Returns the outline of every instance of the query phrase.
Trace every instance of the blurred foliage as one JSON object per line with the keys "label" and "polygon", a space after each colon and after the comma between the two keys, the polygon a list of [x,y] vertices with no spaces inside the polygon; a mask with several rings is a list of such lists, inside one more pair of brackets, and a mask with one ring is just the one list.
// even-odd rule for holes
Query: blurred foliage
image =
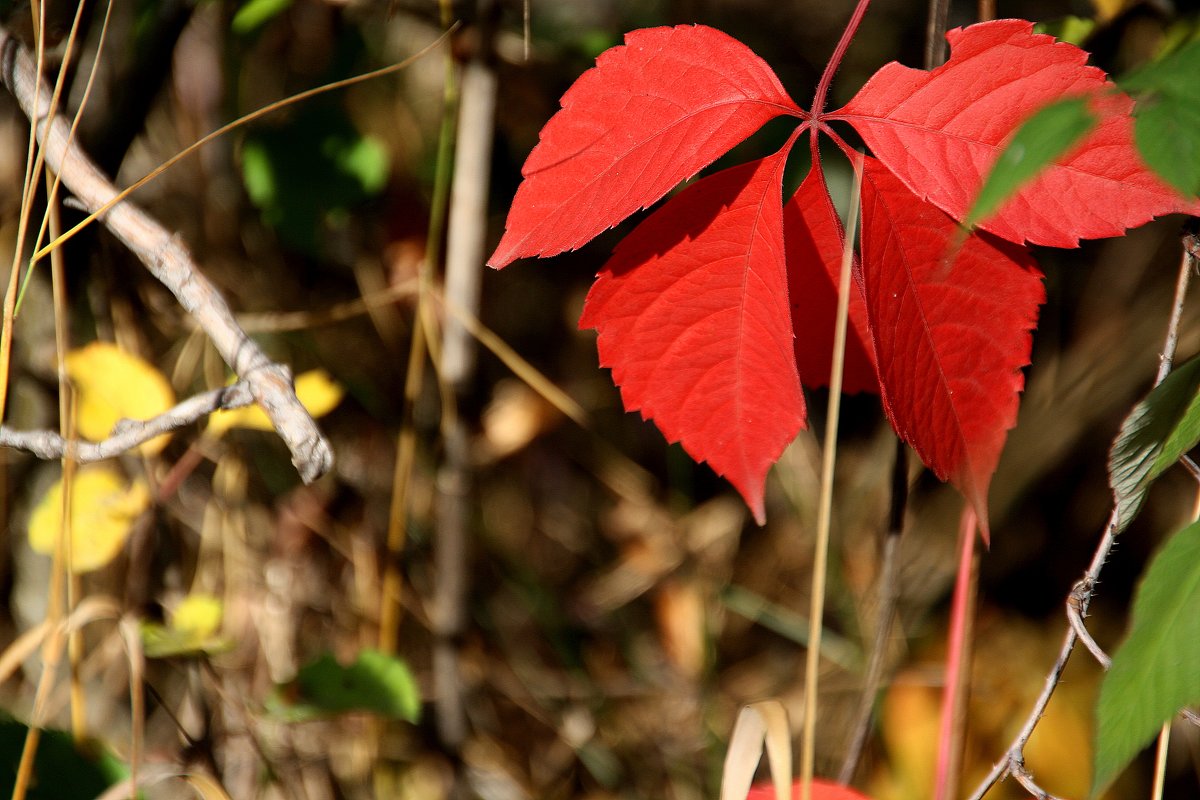
{"label": "blurred foliage", "polygon": [[[64,731],[51,729],[41,731],[41,743],[33,767],[33,779],[26,797],[30,800],[78,800],[97,797],[112,785],[128,777],[128,769],[99,742],[91,741],[78,745],[74,743],[70,734]],[[16,765],[20,762],[28,727],[24,724],[10,718],[0,718],[0,792],[11,797],[16,780]]]}

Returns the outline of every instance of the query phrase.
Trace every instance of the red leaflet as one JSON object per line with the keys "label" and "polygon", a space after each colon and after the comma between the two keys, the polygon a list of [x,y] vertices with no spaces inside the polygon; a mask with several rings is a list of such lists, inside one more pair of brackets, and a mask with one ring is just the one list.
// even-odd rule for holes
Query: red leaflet
{"label": "red leaflet", "polygon": [[[693,26],[636,31],[608,53],[568,91],[529,159],[493,264],[575,248],[665,194],[777,115],[792,114],[814,135],[829,134],[848,153],[827,122],[850,121],[873,151],[865,167],[862,255],[851,300],[844,389],[851,392],[880,390],[891,424],[939,477],[952,481],[974,505],[986,534],[988,486],[1016,411],[1042,291],[1039,273],[1022,242],[1075,246],[1080,239],[1116,235],[1159,214],[1181,211],[1200,214],[1200,202],[1183,199],[1146,169],[1134,147],[1131,104],[1077,48],[1032,33],[1031,22],[1003,19],[950,32],[951,60],[929,73],[891,64],[880,70],[841,111],[826,114],[823,102],[838,63],[826,67],[811,113],[798,110],[769,68],[743,45],[712,29]],[[588,297],[581,326],[598,328],[601,362],[612,367],[626,404],[735,484],[761,523],[765,472],[805,421],[800,379],[815,387],[828,383],[838,274],[844,238],[818,163],[782,210],[780,176],[790,143],[777,155],[699,181],[650,217],[619,246]],[[1048,102],[1085,95],[1102,122],[1079,146],[1018,192],[977,234],[964,239],[954,220],[964,217],[993,161],[1020,123]],[[868,4],[860,1],[833,59],[844,53]]]}
{"label": "red leaflet", "polygon": [[[784,224],[788,270],[788,287],[795,337],[795,350],[798,370],[802,384],[813,387],[828,386],[833,348],[838,283],[844,243],[844,232],[829,196],[819,161],[815,162],[809,174],[784,208]],[[851,323],[846,342],[843,388],[846,393],[879,392],[865,304],[856,281],[852,288],[849,311]]]}
{"label": "red leaflet", "polygon": [[[870,800],[868,797],[848,787],[815,778],[812,782],[812,800]],[[746,800],[775,800],[776,795],[773,786],[768,782],[751,787]],[[800,798],[799,780],[797,780],[793,786],[793,798]]]}
{"label": "red leaflet", "polygon": [[981,227],[1013,242],[1075,247],[1079,239],[1116,236],[1159,215],[1176,212],[1200,213],[1200,204],[1182,198],[1144,166],[1133,143],[1132,100],[1115,90],[1102,71],[1086,65],[1087,53],[1046,35],[1032,34],[1032,23],[1022,20],[997,20],[951,31],[946,36],[952,47],[949,61],[931,72],[911,69],[894,62],[880,69],[843,109],[825,117],[848,120],[884,164],[914,192],[958,219],[963,219],[999,151],[1020,123],[1045,103],[1075,95],[1094,95],[1093,111],[1101,117],[1100,125],[1074,151],[1022,190]]}
{"label": "red leaflet", "polygon": [[739,490],[760,524],[764,521],[764,485],[767,471],[804,424],[805,408],[794,361],[783,246],[781,175],[791,141],[776,155],[714,174],[691,185],[639,225],[617,248],[588,295],[579,326],[597,328],[601,365],[611,366],[627,409],[654,421],[668,440],[678,441],[695,460],[705,460]]}
{"label": "red leaflet", "polygon": [[862,258],[863,287],[875,345],[885,410],[896,431],[942,480],[950,480],[972,502],[987,540],[987,491],[1008,431],[1015,424],[1020,392],[1024,384],[1021,368],[1028,364],[1038,308],[1045,299],[1040,272],[1025,249],[980,233],[969,236],[952,251],[961,234],[957,224],[942,211],[916,197],[879,161],[868,157],[864,162]]}
{"label": "red leaflet", "polygon": [[761,127],[767,121],[782,114],[803,115],[786,93],[769,67],[744,45],[721,32],[700,25],[640,30],[626,35],[626,45],[602,53],[595,68],[582,75],[562,99],[562,110],[548,122],[522,170],[525,178],[514,199],[504,236],[488,264],[500,268],[521,257],[552,255],[578,247],[634,212],[650,205]]}

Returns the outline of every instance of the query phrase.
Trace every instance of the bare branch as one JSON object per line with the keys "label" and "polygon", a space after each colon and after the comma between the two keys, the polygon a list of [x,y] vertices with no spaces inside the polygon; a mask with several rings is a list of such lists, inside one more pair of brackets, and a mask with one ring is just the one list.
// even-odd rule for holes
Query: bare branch
{"label": "bare branch", "polygon": [[35,431],[16,431],[0,425],[0,446],[26,451],[42,459],[55,459],[68,458],[80,464],[91,463],[118,456],[156,437],[184,427],[218,410],[238,408],[255,402],[249,381],[242,381],[232,385],[202,393],[182,402],[160,415],[146,421],[122,420],[115,426],[111,437],[100,442],[67,441],[57,432],[49,430]]}
{"label": "bare branch", "polygon": [[[1074,585],[1066,603],[1066,611],[1070,625],[1065,634],[1058,658],[1047,675],[1043,689],[1021,729],[1004,755],[970,796],[969,800],[981,800],[994,784],[1010,776],[1029,788],[1036,787],[1024,766],[1024,749],[1035,727],[1042,717],[1076,644],[1081,639],[1106,670],[1111,664],[1111,660],[1089,635],[1083,622],[1104,564],[1115,542],[1117,533],[1117,510],[1114,506],[1092,560],[1082,578]],[[1183,255],[1159,368],[1155,381],[1155,387],[1166,377],[1172,365],[1178,340],[1178,331],[1190,273],[1200,262],[1196,233],[1189,228],[1183,235]],[[1185,456],[1182,460],[1195,476],[1195,465]]]}
{"label": "bare branch", "polygon": [[[183,242],[135,204],[125,199],[112,206],[102,217],[104,225],[143,262],[152,274],[169,289],[207,335],[234,373],[246,382],[255,402],[261,405],[291,453],[293,463],[306,483],[314,480],[329,470],[334,460],[331,447],[295,395],[290,369],[270,360],[257,344],[240,328],[224,298],[200,272]],[[118,190],[69,136],[69,125],[63,117],[48,118],[49,91],[44,87],[39,91],[36,67],[24,47],[4,29],[0,27],[0,78],[35,124],[36,134],[50,169],[62,176],[62,181],[88,211],[95,212],[117,196]]]}

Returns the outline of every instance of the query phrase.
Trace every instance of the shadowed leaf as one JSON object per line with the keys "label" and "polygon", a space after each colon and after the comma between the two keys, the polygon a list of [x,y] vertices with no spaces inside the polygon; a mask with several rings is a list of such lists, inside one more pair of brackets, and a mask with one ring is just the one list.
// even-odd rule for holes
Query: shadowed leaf
{"label": "shadowed leaf", "polygon": [[1200,358],[1194,358],[1173,371],[1139,403],[1133,409],[1124,421],[1109,456],[1109,481],[1114,493],[1117,512],[1117,531],[1124,530],[1140,511],[1147,491],[1155,480],[1200,441]]}

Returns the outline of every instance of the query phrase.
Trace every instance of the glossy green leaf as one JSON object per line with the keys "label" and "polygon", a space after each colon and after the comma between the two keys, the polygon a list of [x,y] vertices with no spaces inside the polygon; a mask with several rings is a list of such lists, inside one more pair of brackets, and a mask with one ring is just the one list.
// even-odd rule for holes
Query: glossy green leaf
{"label": "glossy green leaf", "polygon": [[1096,796],[1154,737],[1163,724],[1186,706],[1200,703],[1200,614],[1195,613],[1200,606],[1200,522],[1176,533],[1153,559],[1143,576],[1134,601],[1130,634],[1114,655],[1112,666],[1103,680],[1097,704],[1097,733],[1092,797]]}
{"label": "glossy green leaf", "polygon": [[1014,133],[991,168],[964,222],[967,227],[973,227],[997,211],[1023,186],[1037,176],[1042,169],[1052,164],[1082,140],[1097,122],[1095,115],[1090,112],[1085,97],[1074,97],[1047,105],[1028,118]]}
{"label": "glossy green leaf", "polygon": [[1200,41],[1194,41],[1119,80],[1122,89],[1136,95],[1135,118],[1135,135],[1139,152],[1148,165],[1168,183],[1186,195],[1200,195]]}
{"label": "glossy green leaf", "polygon": [[366,711],[389,717],[415,722],[419,716],[421,701],[416,682],[406,664],[401,660],[373,650],[363,650],[352,664],[343,666],[329,653],[301,668],[293,682],[281,687],[273,703],[273,712],[293,721],[354,711]]}
{"label": "glossy green leaf", "polygon": [[1194,358],[1176,369],[1142,401],[1137,404],[1124,421],[1109,456],[1109,481],[1114,493],[1117,513],[1117,531],[1121,531],[1134,519],[1140,510],[1150,485],[1168,468],[1200,441],[1200,358]]}

